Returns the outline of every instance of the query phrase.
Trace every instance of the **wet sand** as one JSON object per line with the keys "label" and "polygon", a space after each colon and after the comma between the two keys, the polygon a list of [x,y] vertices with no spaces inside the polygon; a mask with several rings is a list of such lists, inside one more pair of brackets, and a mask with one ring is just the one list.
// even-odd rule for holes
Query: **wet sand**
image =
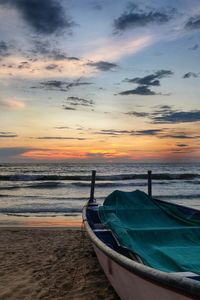
{"label": "wet sand", "polygon": [[66,299],[94,300],[98,299],[115,300],[119,299],[110,285],[100,267],[93,250],[91,244],[83,230],[79,229],[49,228],[0,228],[0,300],[15,300],[19,299],[28,300],[48,299],[61,300]]}

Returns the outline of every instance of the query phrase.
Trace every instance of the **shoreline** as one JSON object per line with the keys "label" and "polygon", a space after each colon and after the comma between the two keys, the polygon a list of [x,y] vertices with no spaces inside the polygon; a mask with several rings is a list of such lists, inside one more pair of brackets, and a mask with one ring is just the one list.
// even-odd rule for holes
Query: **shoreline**
{"label": "shoreline", "polygon": [[73,230],[81,231],[83,230],[82,226],[58,226],[60,227],[52,226],[0,226],[0,231],[5,230],[11,231],[24,230],[45,230],[49,231],[64,230],[62,231]]}
{"label": "shoreline", "polygon": [[81,213],[78,217],[66,216],[58,216],[54,217],[48,216],[31,216],[27,217],[23,216],[16,216],[10,215],[0,214],[0,228],[14,227],[18,228],[22,227],[33,228],[43,227],[48,228],[63,228],[68,227],[66,228],[73,227],[81,227],[82,225],[82,218]]}
{"label": "shoreline", "polygon": [[0,227],[0,275],[1,279],[0,292],[0,299],[5,299],[14,300],[18,299],[31,300],[37,300],[41,299],[48,300],[52,299],[57,300],[64,300],[68,299],[75,300],[95,300],[99,299],[114,300],[120,300],[110,285],[99,265],[91,244],[84,230],[80,227],[20,227],[8,226],[6,227]]}

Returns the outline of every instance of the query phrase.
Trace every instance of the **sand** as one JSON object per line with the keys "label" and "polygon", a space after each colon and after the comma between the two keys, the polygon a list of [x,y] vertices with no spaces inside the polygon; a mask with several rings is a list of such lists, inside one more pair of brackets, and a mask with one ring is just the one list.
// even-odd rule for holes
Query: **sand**
{"label": "sand", "polygon": [[0,299],[3,300],[23,300],[51,299],[54,300],[69,299],[94,300],[98,299],[115,300],[119,299],[110,285],[100,267],[93,250],[90,242],[83,231],[79,229],[47,228],[4,228],[0,228]]}

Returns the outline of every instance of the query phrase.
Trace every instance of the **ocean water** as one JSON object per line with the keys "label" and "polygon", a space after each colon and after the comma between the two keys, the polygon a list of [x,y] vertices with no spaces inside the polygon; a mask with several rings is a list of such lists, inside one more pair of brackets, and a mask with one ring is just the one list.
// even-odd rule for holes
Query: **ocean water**
{"label": "ocean water", "polygon": [[83,207],[90,195],[90,189],[91,171],[96,170],[97,174],[96,178],[95,193],[96,200],[101,203],[108,194],[117,189],[128,191],[139,189],[147,193],[147,171],[152,170],[152,192],[154,197],[168,201],[185,205],[200,209],[200,163],[128,163],[114,164],[108,163],[104,164],[62,163],[39,163],[37,164],[0,164],[0,226],[55,226],[76,225],[81,223],[81,212]]}

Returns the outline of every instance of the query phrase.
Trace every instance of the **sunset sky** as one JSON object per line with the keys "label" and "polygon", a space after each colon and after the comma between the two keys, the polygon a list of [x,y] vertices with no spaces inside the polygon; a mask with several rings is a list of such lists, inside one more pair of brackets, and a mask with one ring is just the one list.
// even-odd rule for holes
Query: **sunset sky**
{"label": "sunset sky", "polygon": [[45,161],[51,160],[112,162],[135,161],[156,161],[199,160],[200,156],[200,0],[146,0],[142,1],[104,0],[99,1],[87,0],[0,0],[0,118],[1,122],[0,135],[0,162]]}

